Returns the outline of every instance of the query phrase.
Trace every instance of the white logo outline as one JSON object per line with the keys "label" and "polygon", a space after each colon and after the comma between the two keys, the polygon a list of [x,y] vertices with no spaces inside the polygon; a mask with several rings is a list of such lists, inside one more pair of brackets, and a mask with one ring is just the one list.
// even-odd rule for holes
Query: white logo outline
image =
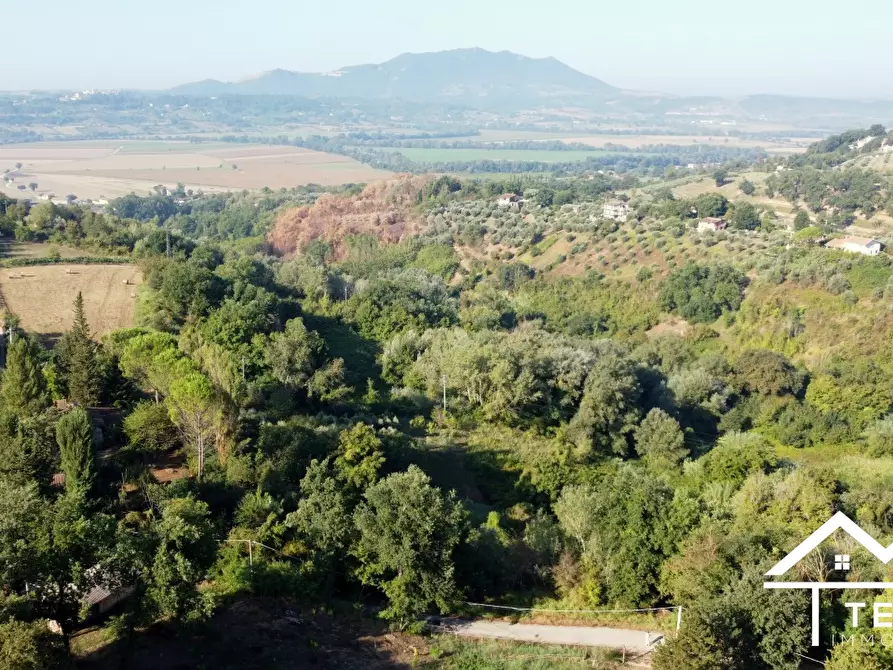
{"label": "white logo outline", "polygon": [[[885,547],[842,512],[837,512],[828,520],[766,573],[766,577],[777,577],[785,574],[838,530],[843,530],[885,565],[893,561],[893,544]],[[885,589],[893,588],[893,582],[849,582],[845,581],[831,582],[764,582],[764,589],[807,589],[812,591],[812,629],[811,646],[820,646],[819,631],[819,594],[822,589]]]}

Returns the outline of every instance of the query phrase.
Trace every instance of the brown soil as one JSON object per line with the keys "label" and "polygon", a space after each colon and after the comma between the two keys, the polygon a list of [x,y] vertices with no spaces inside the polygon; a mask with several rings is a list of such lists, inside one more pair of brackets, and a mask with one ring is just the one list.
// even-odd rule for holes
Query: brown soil
{"label": "brown soil", "polygon": [[370,234],[387,243],[395,243],[420,230],[421,224],[413,209],[418,193],[429,181],[430,177],[402,177],[398,179],[370,184],[359,195],[347,197],[330,195],[321,197],[313,206],[290,209],[281,213],[268,237],[268,241],[276,253],[283,255],[293,254],[309,242],[319,239],[332,242],[337,257],[342,257],[345,251],[343,241],[347,235]]}

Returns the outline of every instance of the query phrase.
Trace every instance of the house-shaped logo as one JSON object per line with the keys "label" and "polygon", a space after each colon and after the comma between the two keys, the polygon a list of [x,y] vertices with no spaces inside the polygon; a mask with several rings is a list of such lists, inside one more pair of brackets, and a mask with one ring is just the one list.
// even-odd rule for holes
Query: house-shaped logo
{"label": "house-shaped logo", "polygon": [[[766,573],[766,577],[780,577],[784,575],[838,530],[844,531],[885,565],[893,559],[893,545],[886,548],[842,512],[838,512]],[[812,593],[812,646],[819,646],[819,594],[821,589],[884,589],[893,588],[893,582],[856,582],[842,581],[792,582],[775,581],[763,583],[766,589],[809,589]],[[834,556],[834,570],[848,572],[851,564],[849,555],[839,554]],[[848,604],[865,607],[862,603]]]}

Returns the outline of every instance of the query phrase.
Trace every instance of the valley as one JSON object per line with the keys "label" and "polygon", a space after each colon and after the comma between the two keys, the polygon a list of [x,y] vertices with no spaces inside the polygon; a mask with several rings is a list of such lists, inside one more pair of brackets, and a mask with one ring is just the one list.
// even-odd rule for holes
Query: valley
{"label": "valley", "polygon": [[[275,69],[231,81],[195,77],[193,62],[153,63],[153,81],[182,78],[176,87],[0,91],[0,665],[11,670],[242,668],[324,668],[766,670],[882,670],[893,666],[889,648],[869,644],[871,616],[852,622],[850,598],[884,610],[885,547],[893,538],[893,136],[893,103],[883,97],[828,96],[676,94],[628,90],[552,59],[474,48],[422,53],[319,71]],[[637,33],[662,13],[684,18],[686,44],[704,20],[698,80],[735,88],[735,38],[798,81],[814,76],[770,51],[792,47],[763,28],[763,54],[741,11],[717,33],[719,6],[695,18],[672,6],[638,16],[635,41],[649,73],[665,65],[641,54],[656,46],[665,59],[690,57],[667,36],[651,45]],[[127,32],[137,46],[145,25],[153,37],[188,29],[195,59],[225,43],[208,27],[229,12],[147,11]],[[251,68],[296,49],[289,40],[227,53],[204,75]],[[627,36],[608,61],[595,53],[618,36],[603,29],[587,48],[617,73],[636,59]],[[39,54],[9,30],[17,77],[54,46],[41,38]],[[329,25],[316,21],[296,42],[310,64],[332,58],[312,43]],[[341,28],[331,39],[347,55],[363,40]],[[867,32],[849,56],[886,45]],[[98,20],[79,6],[65,26]],[[66,53],[74,64],[92,53],[83,45]],[[384,15],[378,4],[369,11],[370,27]]]}

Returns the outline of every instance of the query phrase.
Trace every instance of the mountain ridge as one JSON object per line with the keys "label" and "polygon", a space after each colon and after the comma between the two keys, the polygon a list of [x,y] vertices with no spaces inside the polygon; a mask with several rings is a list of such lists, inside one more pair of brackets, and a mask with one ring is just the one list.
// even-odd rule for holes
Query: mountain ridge
{"label": "mountain ridge", "polygon": [[601,80],[576,70],[552,57],[533,58],[507,51],[493,52],[478,48],[424,53],[403,53],[385,62],[345,66],[331,71],[313,73],[274,69],[237,82],[226,82],[210,79],[184,84],[168,90],[169,94],[214,96],[225,95],[293,95],[306,97],[397,98],[419,102],[491,103],[551,101],[561,102],[608,98],[621,91]]}

